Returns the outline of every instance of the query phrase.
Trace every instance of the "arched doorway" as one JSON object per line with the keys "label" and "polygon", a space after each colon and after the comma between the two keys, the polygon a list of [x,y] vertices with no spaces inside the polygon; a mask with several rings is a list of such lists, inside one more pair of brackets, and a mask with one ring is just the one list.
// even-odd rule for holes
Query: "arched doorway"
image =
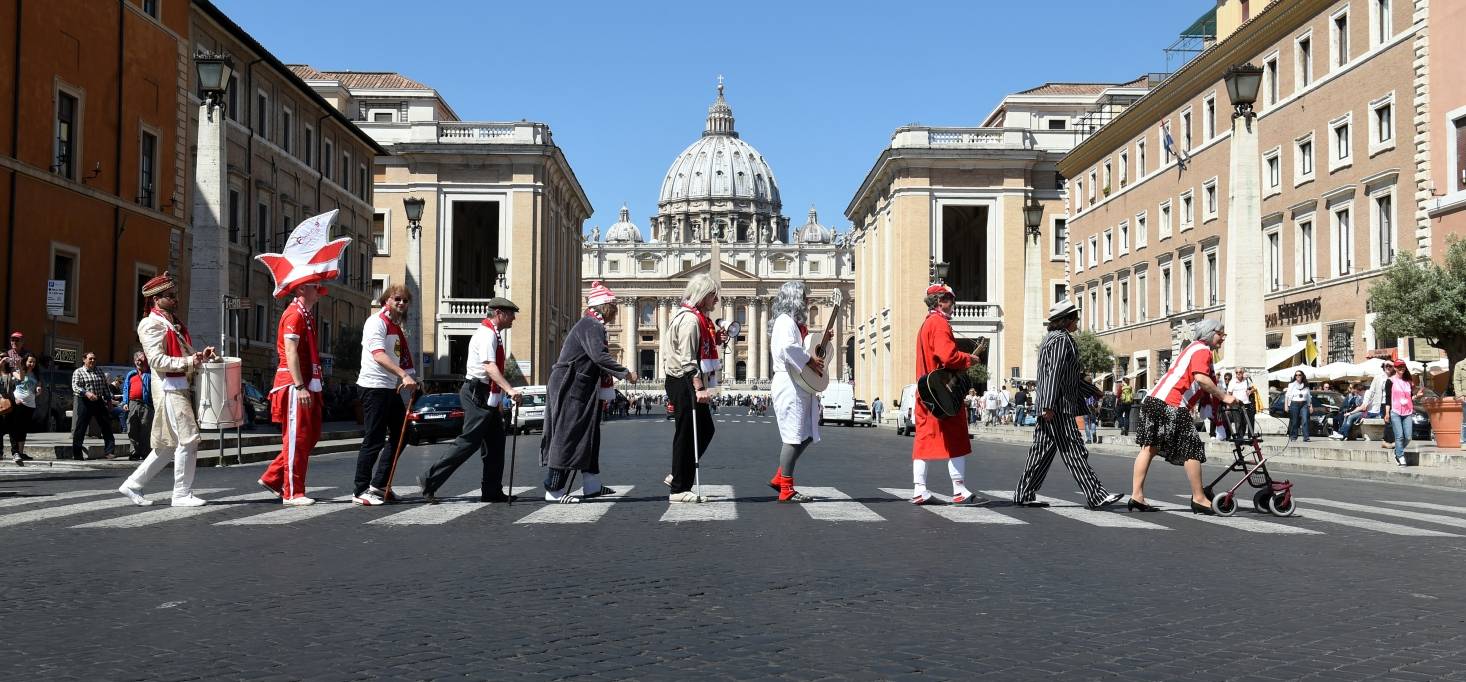
{"label": "arched doorway", "polygon": [[640,377],[649,380],[656,376],[656,355],[657,351],[654,349],[641,349],[638,355],[638,367],[637,372]]}

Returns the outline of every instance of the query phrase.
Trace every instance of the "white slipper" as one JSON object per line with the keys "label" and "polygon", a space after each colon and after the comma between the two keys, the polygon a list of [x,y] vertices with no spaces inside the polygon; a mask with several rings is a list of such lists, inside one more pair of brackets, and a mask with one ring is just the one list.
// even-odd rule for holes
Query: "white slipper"
{"label": "white slipper", "polygon": [[690,491],[682,492],[669,495],[669,502],[674,503],[704,503],[708,501],[706,497],[698,495]]}
{"label": "white slipper", "polygon": [[134,504],[138,506],[150,506],[154,503],[152,502],[124,483],[122,486],[118,488],[118,492],[124,495]]}

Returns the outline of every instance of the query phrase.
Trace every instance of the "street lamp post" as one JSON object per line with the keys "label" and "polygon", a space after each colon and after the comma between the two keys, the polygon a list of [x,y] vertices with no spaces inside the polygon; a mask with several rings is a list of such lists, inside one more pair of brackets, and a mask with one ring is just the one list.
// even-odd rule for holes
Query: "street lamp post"
{"label": "street lamp post", "polygon": [[1229,173],[1225,293],[1224,322],[1231,342],[1223,349],[1226,366],[1245,369],[1260,377],[1266,370],[1266,332],[1264,302],[1265,281],[1264,269],[1256,264],[1266,262],[1261,221],[1261,176],[1258,138],[1253,107],[1261,84],[1262,68],[1243,63],[1228,69],[1223,78],[1233,107]]}
{"label": "street lamp post", "polygon": [[[425,333],[425,324],[421,312],[425,306],[421,296],[422,288],[420,279],[422,270],[421,223],[425,202],[422,197],[408,196],[403,199],[404,212],[408,223],[408,245],[409,251],[406,264],[406,285],[414,304],[408,308],[406,321],[411,332],[416,337],[414,346],[419,357],[414,359],[415,364],[425,351],[423,340]],[[429,372],[428,362],[423,362],[423,377],[427,376]]]}
{"label": "street lamp post", "polygon": [[197,149],[194,167],[194,183],[191,232],[190,287],[188,318],[196,338],[209,340],[218,339],[220,349],[224,348],[225,328],[220,312],[228,292],[228,271],[230,260],[227,235],[222,220],[227,179],[226,125],[223,116],[214,116],[214,109],[224,108],[224,96],[228,88],[234,64],[228,55],[199,50],[194,57],[198,86],[203,95],[197,126]]}
{"label": "street lamp post", "polygon": [[[506,257],[500,256],[494,259],[494,265],[497,284],[501,287],[507,289],[507,272],[510,260]],[[494,295],[498,295],[497,290]]]}
{"label": "street lamp post", "polygon": [[1041,262],[1041,229],[1044,207],[1034,197],[1029,196],[1022,209],[1024,224],[1024,300],[1021,367],[1023,378],[1036,378],[1037,348],[1041,344],[1045,329],[1043,325],[1043,288]]}

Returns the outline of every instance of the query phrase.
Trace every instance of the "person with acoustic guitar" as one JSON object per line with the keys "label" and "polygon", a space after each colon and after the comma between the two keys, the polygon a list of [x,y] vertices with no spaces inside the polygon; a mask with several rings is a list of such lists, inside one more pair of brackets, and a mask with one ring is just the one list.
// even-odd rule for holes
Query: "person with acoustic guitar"
{"label": "person with acoustic guitar", "polygon": [[[953,488],[952,504],[966,506],[986,504],[987,500],[979,500],[965,485],[965,456],[971,452],[966,409],[962,407],[949,417],[939,418],[930,411],[921,400],[914,405],[915,435],[912,452],[914,485],[912,503],[917,505],[938,504],[926,486],[928,461],[946,460]],[[955,304],[955,293],[946,284],[938,283],[927,287],[924,300],[929,311],[918,333],[916,344],[916,370],[918,379],[940,368],[961,373],[975,363],[984,361],[978,355],[986,353],[980,346],[978,354],[964,353],[958,346],[950,323],[951,311]]]}
{"label": "person with acoustic guitar", "polygon": [[1047,503],[1035,499],[1056,454],[1061,457],[1085,495],[1087,508],[1099,509],[1123,499],[1123,494],[1107,492],[1088,463],[1086,447],[1074,419],[1075,414],[1089,414],[1086,399],[1096,399],[1103,393],[1082,377],[1076,345],[1071,335],[1078,327],[1079,309],[1071,300],[1055,302],[1048,314],[1048,331],[1039,348],[1037,371],[1039,379],[1034,408],[1039,412],[1027,463],[1014,494],[1013,505],[1027,507],[1048,507]]}
{"label": "person with acoustic guitar", "polygon": [[[808,287],[802,280],[791,280],[782,285],[773,305],[775,320],[772,328],[771,351],[774,361],[774,375],[771,387],[772,399],[782,445],[779,458],[779,467],[768,485],[778,491],[778,501],[782,503],[807,503],[815,499],[795,490],[793,475],[796,462],[808,446],[821,440],[818,425],[821,408],[817,395],[790,377],[792,372],[798,374],[805,366],[821,375],[826,371],[825,360],[819,354],[806,352],[804,344],[809,333],[807,325]],[[833,326],[827,326],[816,349],[824,346],[832,340]]]}

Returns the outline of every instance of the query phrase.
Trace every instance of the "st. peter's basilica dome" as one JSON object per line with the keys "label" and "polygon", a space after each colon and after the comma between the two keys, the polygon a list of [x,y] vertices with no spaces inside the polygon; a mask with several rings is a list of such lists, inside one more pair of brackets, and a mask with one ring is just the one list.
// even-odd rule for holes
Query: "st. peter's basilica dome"
{"label": "st. peter's basilica dome", "polygon": [[826,227],[818,223],[816,210],[812,205],[808,213],[807,223],[799,228],[796,233],[798,242],[809,244],[827,244],[834,243],[837,233],[831,228]]}
{"label": "st. peter's basilica dome", "polygon": [[659,203],[704,199],[745,199],[780,205],[779,190],[772,171],[758,151],[740,138],[734,127],[733,114],[723,95],[723,86],[720,81],[716,101],[709,107],[706,127],[702,136],[683,151],[672,164],[663,181],[659,196]]}

